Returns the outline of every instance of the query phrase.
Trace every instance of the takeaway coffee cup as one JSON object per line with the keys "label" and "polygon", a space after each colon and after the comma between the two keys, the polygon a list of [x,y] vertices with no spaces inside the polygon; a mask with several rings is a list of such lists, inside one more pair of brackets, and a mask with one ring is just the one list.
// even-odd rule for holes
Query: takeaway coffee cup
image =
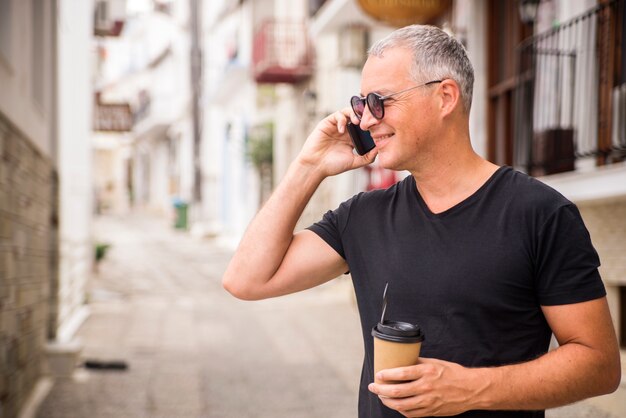
{"label": "takeaway coffee cup", "polygon": [[424,341],[424,336],[419,325],[405,322],[393,321],[381,321],[372,330],[372,335],[374,339],[374,374],[378,373],[380,370],[413,365],[417,364],[419,357],[422,342]]}

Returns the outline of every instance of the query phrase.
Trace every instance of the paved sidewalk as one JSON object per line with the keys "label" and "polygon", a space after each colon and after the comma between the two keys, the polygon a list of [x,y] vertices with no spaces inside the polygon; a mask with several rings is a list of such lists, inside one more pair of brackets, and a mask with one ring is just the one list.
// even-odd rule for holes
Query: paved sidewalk
{"label": "paved sidewalk", "polygon": [[91,285],[90,307],[92,314],[78,333],[85,345],[83,357],[88,359],[128,361],[129,371],[99,371],[79,369],[73,379],[58,380],[39,409],[38,418],[103,417],[350,417],[356,415],[357,389],[362,353],[358,317],[351,301],[351,283],[344,279],[298,295],[254,303],[238,301],[221,288],[221,275],[231,254],[210,243],[173,230],[163,222],[135,216],[128,218],[100,218],[97,224],[97,238],[114,244]]}
{"label": "paved sidewalk", "polygon": [[[58,379],[38,411],[37,418],[160,418],[236,418],[356,418],[357,393],[362,355],[360,328],[349,280],[343,278],[300,294],[254,303],[237,301],[221,288],[221,276],[231,254],[208,241],[195,239],[156,219],[134,215],[126,218],[106,217],[97,220],[96,239],[113,243],[110,252],[90,285],[89,304],[92,313],[78,333],[85,345],[83,359],[126,361],[130,367],[127,371],[101,371],[79,368],[72,379]],[[547,412],[548,418],[613,418],[590,406],[583,404]]]}

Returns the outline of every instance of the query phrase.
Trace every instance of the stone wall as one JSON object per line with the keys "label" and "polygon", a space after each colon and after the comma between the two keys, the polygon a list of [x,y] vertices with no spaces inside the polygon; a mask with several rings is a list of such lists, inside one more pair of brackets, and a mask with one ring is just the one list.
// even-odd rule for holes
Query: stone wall
{"label": "stone wall", "polygon": [[[621,296],[620,287],[626,287],[626,197],[604,201],[600,201],[578,205],[595,247],[599,254],[601,262],[600,272],[607,288],[607,296],[615,326],[618,334],[623,334],[624,326],[623,322],[626,315],[626,300]],[[622,344],[626,344],[626,335],[619,335]],[[626,350],[626,346],[622,345],[622,349]]]}
{"label": "stone wall", "polygon": [[591,235],[594,244],[601,258],[602,265],[600,270],[606,283],[610,285],[621,285],[626,286],[626,199],[622,200],[613,200],[613,201],[583,204],[578,206]]}
{"label": "stone wall", "polygon": [[53,183],[54,167],[50,160],[42,155],[31,143],[8,123],[0,113],[0,417],[15,417],[34,387],[40,375],[43,347],[47,336],[50,296],[50,282],[55,279],[54,266],[56,249],[51,234],[51,215],[57,200]]}

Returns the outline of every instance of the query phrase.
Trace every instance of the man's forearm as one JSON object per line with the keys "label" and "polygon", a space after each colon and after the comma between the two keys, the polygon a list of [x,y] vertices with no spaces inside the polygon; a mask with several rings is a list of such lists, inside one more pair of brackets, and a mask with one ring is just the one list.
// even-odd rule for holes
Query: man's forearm
{"label": "man's forearm", "polygon": [[478,390],[475,409],[506,410],[538,410],[561,406],[587,398],[613,392],[619,383],[619,363],[616,365],[612,358],[607,358],[606,354],[585,345],[574,343],[568,343],[530,362],[514,365],[491,368],[479,369],[475,376]]}
{"label": "man's forearm", "polygon": [[324,178],[312,167],[295,161],[289,168],[285,176],[272,195],[253,220],[246,231],[223,277],[223,284],[230,292],[243,299],[255,299],[254,290],[259,288],[268,282],[278,269],[291,242],[295,226],[310,199]]}

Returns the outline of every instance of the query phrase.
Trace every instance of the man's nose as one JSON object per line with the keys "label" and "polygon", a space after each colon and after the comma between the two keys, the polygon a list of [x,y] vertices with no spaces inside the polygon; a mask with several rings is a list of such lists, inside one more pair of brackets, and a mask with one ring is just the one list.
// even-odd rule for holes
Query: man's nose
{"label": "man's nose", "polygon": [[370,111],[369,106],[366,104],[364,108],[362,118],[361,116],[360,125],[359,123],[360,128],[364,130],[368,130],[373,126],[379,123],[380,123],[380,121],[374,117]]}

